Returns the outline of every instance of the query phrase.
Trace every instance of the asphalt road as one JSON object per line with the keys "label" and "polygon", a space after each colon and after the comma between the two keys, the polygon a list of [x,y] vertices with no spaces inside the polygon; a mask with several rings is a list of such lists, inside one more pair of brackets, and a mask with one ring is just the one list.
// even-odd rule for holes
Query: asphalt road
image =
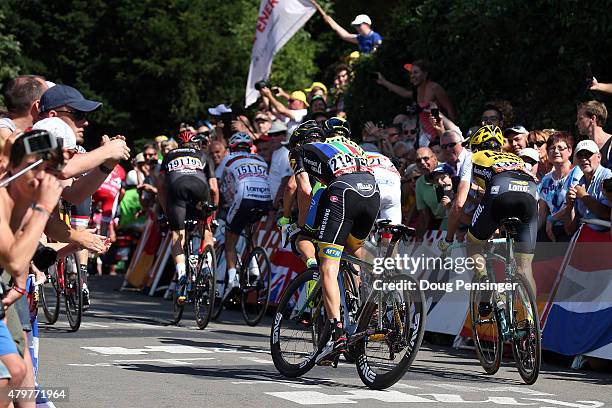
{"label": "asphalt road", "polygon": [[485,375],[478,364],[474,352],[424,344],[414,364],[401,381],[387,391],[372,391],[362,385],[354,365],[341,362],[338,368],[316,367],[301,379],[293,380],[281,377],[274,368],[268,351],[271,317],[254,329],[245,325],[239,311],[225,310],[220,321],[211,323],[203,332],[196,329],[192,311],[188,309],[180,326],[169,326],[170,302],[138,293],[117,291],[121,277],[90,278],[93,306],[85,315],[81,330],[70,334],[64,314],[54,326],[40,325],[40,383],[45,387],[66,387],[69,391],[69,401],[55,401],[56,407],[249,407],[284,408],[305,405],[351,405],[366,407],[440,407],[471,406],[599,407],[612,405],[612,374],[587,371],[576,371],[557,365],[545,364],[536,385],[524,386],[511,361],[506,360],[498,373],[492,377]]}

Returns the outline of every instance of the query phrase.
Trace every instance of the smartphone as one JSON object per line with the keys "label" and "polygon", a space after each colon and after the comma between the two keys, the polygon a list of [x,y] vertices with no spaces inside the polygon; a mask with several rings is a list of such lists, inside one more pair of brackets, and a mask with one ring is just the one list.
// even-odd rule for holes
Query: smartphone
{"label": "smartphone", "polygon": [[438,108],[432,108],[431,111],[432,116],[438,121],[440,121],[440,117],[439,110]]}

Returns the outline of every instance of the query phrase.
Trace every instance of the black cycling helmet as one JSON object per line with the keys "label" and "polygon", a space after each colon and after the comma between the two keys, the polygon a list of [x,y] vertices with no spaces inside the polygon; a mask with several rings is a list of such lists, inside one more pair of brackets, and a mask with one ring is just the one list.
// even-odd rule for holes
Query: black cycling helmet
{"label": "black cycling helmet", "polygon": [[289,142],[289,147],[294,148],[299,145],[307,143],[324,139],[323,132],[315,120],[307,120],[295,128],[290,137]]}
{"label": "black cycling helmet", "polygon": [[326,138],[335,136],[340,135],[350,139],[351,133],[349,122],[344,119],[337,117],[332,117],[324,122],[323,127],[323,132]]}

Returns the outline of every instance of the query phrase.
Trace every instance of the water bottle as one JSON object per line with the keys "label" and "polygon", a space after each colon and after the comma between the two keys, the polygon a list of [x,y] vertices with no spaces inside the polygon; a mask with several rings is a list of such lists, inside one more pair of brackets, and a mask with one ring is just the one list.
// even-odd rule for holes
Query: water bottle
{"label": "water bottle", "polygon": [[505,337],[508,335],[508,328],[506,320],[505,311],[504,313],[505,305],[505,296],[500,295],[497,297],[497,301],[495,309],[495,314],[496,318],[500,323],[501,332],[500,334]]}

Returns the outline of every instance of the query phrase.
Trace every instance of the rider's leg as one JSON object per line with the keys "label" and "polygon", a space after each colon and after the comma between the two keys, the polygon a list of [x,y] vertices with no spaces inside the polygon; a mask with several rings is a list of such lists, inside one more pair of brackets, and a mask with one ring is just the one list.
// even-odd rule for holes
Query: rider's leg
{"label": "rider's leg", "polygon": [[301,258],[305,263],[308,268],[314,267],[317,265],[316,256],[316,249],[311,239],[303,235],[299,235],[296,239],[296,246]]}
{"label": "rider's leg", "polygon": [[340,258],[342,253],[343,247],[339,245],[326,243],[319,243],[319,269],[322,280],[322,289],[324,302],[328,317],[331,321],[333,332],[333,341],[345,340],[345,333],[340,313],[340,289],[338,283],[338,277],[340,262]]}
{"label": "rider's leg", "polygon": [[182,277],[186,275],[185,256],[184,251],[185,233],[185,229],[179,230],[172,230],[172,244],[171,249],[172,253],[175,263],[177,276],[180,282]]}
{"label": "rider's leg", "polygon": [[229,278],[228,281],[231,284],[235,279],[236,274],[237,254],[236,245],[239,238],[239,234],[234,233],[226,228],[225,233],[225,252],[226,264]]}
{"label": "rider's leg", "polygon": [[519,273],[523,274],[529,283],[534,296],[536,296],[536,284],[535,280],[533,276],[532,265],[533,257],[534,257],[533,253],[520,253],[516,252],[515,255],[515,259],[517,264],[517,268]]}

